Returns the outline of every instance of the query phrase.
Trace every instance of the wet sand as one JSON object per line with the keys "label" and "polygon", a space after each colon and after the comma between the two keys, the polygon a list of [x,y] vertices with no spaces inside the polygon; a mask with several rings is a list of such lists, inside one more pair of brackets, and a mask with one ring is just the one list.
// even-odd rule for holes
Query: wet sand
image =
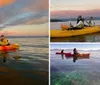
{"label": "wet sand", "polygon": [[[13,69],[9,69],[8,67],[1,66],[3,67],[0,67],[0,84],[5,85],[9,84],[10,85],[48,85],[48,72],[42,71],[28,71],[30,70],[26,71],[24,70],[18,71]],[[30,74],[34,76],[34,79],[33,77],[31,78],[28,74],[29,74],[32,73]],[[27,77],[23,75],[25,75],[26,73],[27,75]],[[42,78],[39,78],[40,77]]]}

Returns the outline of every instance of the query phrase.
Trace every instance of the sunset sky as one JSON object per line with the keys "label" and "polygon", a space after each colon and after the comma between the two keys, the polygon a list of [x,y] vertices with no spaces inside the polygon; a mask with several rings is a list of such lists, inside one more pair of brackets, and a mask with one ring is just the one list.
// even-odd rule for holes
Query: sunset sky
{"label": "sunset sky", "polygon": [[51,17],[54,17],[52,18],[57,17],[75,17],[79,15],[80,14],[84,16],[100,16],[100,0],[58,0],[60,1],[56,0],[51,0]]}
{"label": "sunset sky", "polygon": [[[16,36],[18,35],[19,37],[19,35],[24,36],[47,36],[48,34],[48,28],[49,30],[48,25],[48,0],[0,0],[0,33],[2,34]],[[41,3],[42,2],[44,3]]]}

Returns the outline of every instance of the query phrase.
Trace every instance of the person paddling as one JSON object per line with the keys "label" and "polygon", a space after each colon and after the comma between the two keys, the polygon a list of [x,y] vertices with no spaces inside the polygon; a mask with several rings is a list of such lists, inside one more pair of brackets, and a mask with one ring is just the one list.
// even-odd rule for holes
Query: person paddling
{"label": "person paddling", "polygon": [[74,47],[73,52],[74,55],[79,54],[76,48],[75,49]]}
{"label": "person paddling", "polygon": [[3,34],[2,36],[1,34],[0,45],[10,45],[8,41]]}
{"label": "person paddling", "polygon": [[64,50],[62,48],[61,53],[62,59],[64,59]]}
{"label": "person paddling", "polygon": [[70,26],[71,28],[66,29],[68,30],[76,30],[84,28],[84,21],[82,17],[83,16],[78,16],[77,21],[77,23],[74,27],[70,22]]}
{"label": "person paddling", "polygon": [[65,53],[64,52],[63,48],[61,51],[61,54]]}
{"label": "person paddling", "polygon": [[73,51],[74,56],[73,57],[73,62],[76,62],[77,58],[77,54],[79,54],[76,48],[74,48]]}

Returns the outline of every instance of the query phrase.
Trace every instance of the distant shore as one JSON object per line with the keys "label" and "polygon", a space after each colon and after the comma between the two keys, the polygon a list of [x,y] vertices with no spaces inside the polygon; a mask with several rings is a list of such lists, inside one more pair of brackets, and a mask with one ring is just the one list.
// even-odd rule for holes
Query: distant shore
{"label": "distant shore", "polygon": [[8,38],[48,38],[48,36],[5,36]]}
{"label": "distant shore", "polygon": [[[50,19],[50,22],[61,22],[72,21],[76,21],[77,20],[77,16],[76,18],[58,18],[60,19],[54,18]],[[100,17],[94,17],[94,20],[100,20]],[[87,18],[86,17],[86,19],[87,19]]]}

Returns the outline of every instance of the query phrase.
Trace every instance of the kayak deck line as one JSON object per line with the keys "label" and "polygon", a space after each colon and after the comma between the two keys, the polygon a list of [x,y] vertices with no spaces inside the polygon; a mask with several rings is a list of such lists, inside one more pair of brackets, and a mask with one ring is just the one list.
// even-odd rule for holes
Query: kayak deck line
{"label": "kayak deck line", "polygon": [[84,27],[83,29],[77,30],[51,30],[50,32],[50,36],[51,38],[56,37],[54,38],[59,37],[69,37],[81,35],[88,34],[97,33],[95,32],[100,32],[100,26],[96,26],[92,27]]}

